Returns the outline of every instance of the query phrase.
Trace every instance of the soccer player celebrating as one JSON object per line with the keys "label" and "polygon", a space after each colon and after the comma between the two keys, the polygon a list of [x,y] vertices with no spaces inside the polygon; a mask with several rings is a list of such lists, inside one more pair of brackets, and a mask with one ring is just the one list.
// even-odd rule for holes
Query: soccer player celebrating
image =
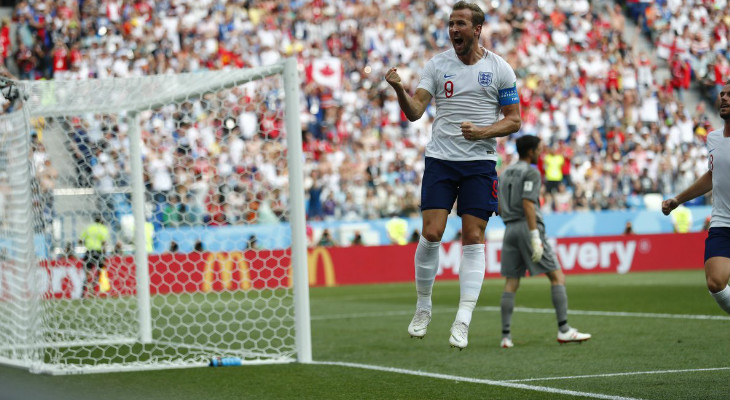
{"label": "soccer player celebrating", "polygon": [[541,213],[538,208],[541,179],[538,170],[530,165],[537,163],[542,147],[540,139],[534,136],[522,136],[516,142],[519,160],[504,171],[500,178],[499,204],[500,214],[506,226],[502,249],[501,274],[507,278],[501,300],[502,334],[501,348],[513,348],[510,330],[516,292],[519,287],[521,277],[529,270],[531,276],[545,273],[550,281],[552,300],[558,323],[557,341],[561,343],[586,341],[591,338],[590,334],[579,332],[567,324],[567,295],[565,287],[565,276],[561,270],[551,246],[546,242],[544,225]]}
{"label": "soccer player celebrating", "polygon": [[723,129],[714,130],[707,135],[707,146],[709,155],[708,166],[708,171],[695,181],[692,185],[675,197],[665,200],[662,204],[662,212],[667,215],[682,203],[703,195],[712,190],[712,211],[709,231],[705,243],[704,264],[707,286],[711,294],[720,307],[726,312],[730,314],[730,288],[727,283],[730,278],[730,123],[730,81],[721,90],[717,99],[720,116],[725,122]]}
{"label": "soccer player celebrating", "polygon": [[[468,329],[473,311],[479,296],[485,272],[485,231],[489,217],[497,210],[496,137],[506,136],[519,130],[521,123],[515,73],[504,59],[478,45],[485,13],[476,4],[459,1],[454,5],[449,20],[449,33],[453,49],[438,54],[427,62],[414,96],[407,93],[395,67],[389,70],[384,78],[396,92],[401,109],[410,121],[416,121],[422,116],[432,97],[436,98],[436,115],[433,123],[432,138],[426,149],[425,171],[422,182],[421,205],[423,222],[420,239],[415,254],[415,275],[417,294],[416,312],[407,330],[412,337],[424,337],[431,318],[433,284],[438,267],[439,247],[451,209],[458,197],[457,214],[462,217],[462,233],[463,255],[459,271],[460,289],[460,303],[449,341],[452,346],[462,349],[468,345]],[[505,117],[499,120],[500,110]]]}

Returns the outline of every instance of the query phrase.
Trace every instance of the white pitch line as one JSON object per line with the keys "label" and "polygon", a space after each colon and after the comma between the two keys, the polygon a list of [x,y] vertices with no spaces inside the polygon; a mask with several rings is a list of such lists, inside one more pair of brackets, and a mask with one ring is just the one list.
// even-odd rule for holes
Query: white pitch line
{"label": "white pitch line", "polygon": [[536,381],[559,380],[574,379],[607,377],[626,376],[652,374],[683,373],[688,372],[700,372],[711,371],[730,370],[730,367],[720,367],[718,368],[707,368],[691,369],[669,370],[642,371],[618,373],[595,374],[591,375],[564,376],[560,377],[533,378],[527,379],[504,380],[503,382],[525,382]]}
{"label": "white pitch line", "polygon": [[[567,313],[574,315],[604,316],[623,317],[653,318],[668,319],[710,320],[721,320],[730,321],[730,316],[710,315],[673,314],[665,313],[648,313],[626,312],[602,311],[578,310],[569,309]],[[551,308],[538,308],[516,307],[514,311],[533,313],[545,313],[552,314],[556,311]],[[500,307],[482,307],[477,309],[488,311],[500,311]]]}
{"label": "white pitch line", "polygon": [[402,374],[455,381],[489,385],[542,392],[575,396],[586,398],[592,398],[612,400],[641,400],[636,398],[618,396],[553,388],[551,387],[529,385],[518,383],[465,377],[453,375],[434,373],[373,365],[344,362],[315,361],[311,364],[322,365],[328,365],[355,368]]}
{"label": "white pitch line", "polygon": [[[669,319],[698,320],[713,320],[730,321],[730,316],[678,314],[658,313],[613,312],[609,311],[571,310],[568,311],[570,315],[605,316],[614,317],[648,318]],[[310,320],[329,320],[355,318],[361,318],[410,315],[414,312],[412,310],[394,311],[378,312],[324,315],[312,316]],[[516,307],[515,312],[546,314],[555,314],[554,308],[538,308]],[[477,307],[475,311],[500,312],[500,307],[486,306],[484,307]],[[434,313],[450,311],[454,308],[433,309]]]}

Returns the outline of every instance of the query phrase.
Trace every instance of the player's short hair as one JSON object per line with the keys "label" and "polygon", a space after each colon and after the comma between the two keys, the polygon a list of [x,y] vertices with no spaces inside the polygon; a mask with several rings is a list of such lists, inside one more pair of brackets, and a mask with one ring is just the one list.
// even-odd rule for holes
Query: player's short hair
{"label": "player's short hair", "polygon": [[485,15],[483,11],[476,3],[472,3],[464,1],[459,1],[455,3],[452,10],[454,11],[464,9],[468,9],[472,11],[472,17],[471,19],[473,26],[483,25],[485,19]]}
{"label": "player's short hair", "polygon": [[527,156],[530,151],[539,147],[540,139],[536,136],[528,135],[524,135],[516,140],[516,145],[518,154],[520,158],[528,157]]}

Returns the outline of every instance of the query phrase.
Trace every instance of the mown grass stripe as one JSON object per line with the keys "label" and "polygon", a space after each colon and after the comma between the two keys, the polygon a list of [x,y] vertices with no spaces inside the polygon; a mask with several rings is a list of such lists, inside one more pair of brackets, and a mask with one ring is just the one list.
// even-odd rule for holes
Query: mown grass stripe
{"label": "mown grass stripe", "polygon": [[337,362],[324,361],[320,362],[314,362],[314,364],[346,367],[363,369],[425,377],[471,383],[481,384],[542,392],[575,396],[586,398],[591,398],[611,400],[640,400],[635,398],[619,396],[554,388],[550,387],[529,385],[504,381],[464,377],[454,375],[424,372],[390,367],[344,362]]}

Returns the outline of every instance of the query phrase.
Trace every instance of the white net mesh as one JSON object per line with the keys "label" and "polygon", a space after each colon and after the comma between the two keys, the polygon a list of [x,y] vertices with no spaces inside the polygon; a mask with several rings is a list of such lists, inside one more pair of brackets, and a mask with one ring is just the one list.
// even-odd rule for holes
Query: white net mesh
{"label": "white net mesh", "polygon": [[41,291],[35,290],[37,271],[33,249],[34,232],[42,232],[42,206],[39,200],[38,187],[32,179],[32,167],[28,157],[30,147],[26,127],[26,118],[22,112],[0,116],[0,357],[21,364],[40,359],[41,352],[34,344],[38,341],[39,331],[39,311]]}
{"label": "white net mesh", "polygon": [[[24,310],[20,300],[0,293],[0,304],[14,311],[0,315],[0,358],[30,360],[34,370],[60,373],[207,365],[211,357],[233,357],[246,362],[289,362],[295,354],[295,325],[290,252],[291,240],[285,115],[298,120],[298,110],[285,114],[286,95],[282,75],[282,64],[260,69],[92,81],[57,81],[25,83],[33,149],[31,156],[36,228],[26,239],[35,241],[38,261],[18,260],[38,266],[23,273],[36,275],[41,297],[35,331],[27,329],[35,322],[26,320],[22,328],[37,333],[22,346],[14,342],[18,329],[11,324]],[[149,271],[149,326],[145,321],[145,301],[139,298],[135,239],[138,225],[144,225],[144,245]],[[134,220],[135,167],[134,139],[141,143],[143,202],[145,221]],[[255,234],[264,226],[275,242],[259,250]],[[4,288],[15,283],[6,276],[21,276],[4,262]],[[23,139],[25,127],[21,118],[16,128],[4,131]],[[20,167],[4,161],[0,153],[0,171],[11,173]],[[3,224],[0,240],[11,240],[17,233]],[[32,243],[14,241],[6,249],[33,249]],[[31,349],[35,354],[10,354],[20,348]]]}

